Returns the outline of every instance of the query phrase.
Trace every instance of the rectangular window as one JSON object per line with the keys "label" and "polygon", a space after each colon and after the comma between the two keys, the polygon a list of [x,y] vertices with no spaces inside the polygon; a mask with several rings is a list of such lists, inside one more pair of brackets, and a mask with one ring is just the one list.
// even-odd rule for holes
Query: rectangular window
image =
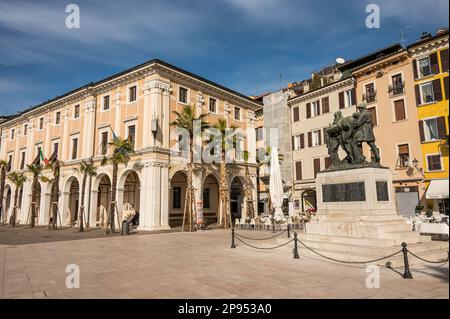
{"label": "rectangular window", "polygon": [[74,108],[74,118],[77,119],[80,117],[80,105],[75,105]]}
{"label": "rectangular window", "polygon": [[106,131],[101,133],[101,153],[102,155],[106,155],[107,154],[108,138],[108,132]]}
{"label": "rectangular window", "polygon": [[24,124],[23,131],[23,135],[26,136],[27,134],[28,125],[26,124]]}
{"label": "rectangular window", "polygon": [[402,78],[402,74],[399,74],[392,76],[392,83],[389,88],[389,93],[392,95],[390,96],[394,96],[405,93],[404,92],[404,83]]}
{"label": "rectangular window", "polygon": [[213,113],[217,113],[217,100],[213,98],[210,98],[209,101],[209,111]]}
{"label": "rectangular window", "polygon": [[322,99],[322,113],[324,114],[330,112],[329,103],[329,97],[325,97],[323,98]]}
{"label": "rectangular window", "polygon": [[[130,87],[129,88],[129,102],[132,102],[136,101],[137,97],[137,86],[135,85]],[[108,97],[108,109],[109,107],[109,95]]]}
{"label": "rectangular window", "polygon": [[312,146],[317,146],[321,145],[321,130],[317,130],[312,132]]}
{"label": "rectangular window", "polygon": [[348,107],[355,105],[355,100],[356,96],[354,94],[354,90],[352,89],[350,90],[345,91],[345,106]]}
{"label": "rectangular window", "polygon": [[302,162],[300,161],[298,162],[296,162],[295,165],[296,176],[296,180],[302,180]]}
{"label": "rectangular window", "polygon": [[403,99],[395,101],[394,102],[395,116],[395,120],[398,121],[404,120],[406,119],[406,115],[404,101]]}
{"label": "rectangular window", "polygon": [[438,171],[442,170],[441,159],[441,155],[439,154],[435,154],[437,155],[427,155],[427,165],[428,171]]}
{"label": "rectangular window", "polygon": [[15,128],[11,129],[11,140],[15,139],[14,138],[15,133],[15,129],[13,129]]}
{"label": "rectangular window", "polygon": [[44,123],[44,119],[42,116],[39,120],[39,130],[42,130],[43,128]]}
{"label": "rectangular window", "polygon": [[234,110],[234,119],[238,121],[242,120],[241,119],[241,109],[239,107],[235,107]]}
{"label": "rectangular window", "polygon": [[319,101],[315,101],[313,102],[312,103],[312,116],[316,116],[320,115],[320,106]]}
{"label": "rectangular window", "polygon": [[427,82],[429,83],[422,84],[418,87],[420,87],[421,100],[421,104],[423,104],[430,103],[434,101],[433,87],[432,82]]}
{"label": "rectangular window", "polygon": [[314,176],[315,179],[318,173],[319,173],[321,169],[320,164],[320,158],[315,158],[317,159],[313,159]]}
{"label": "rectangular window", "polygon": [[26,153],[24,150],[21,154],[21,158],[20,169],[24,169],[25,167],[25,159]]}
{"label": "rectangular window", "polygon": [[363,99],[368,103],[374,102],[376,99],[376,93],[374,83],[370,83],[370,84],[365,85],[365,94]]}
{"label": "rectangular window", "polygon": [[[110,109],[110,96],[108,95],[103,97],[103,105],[102,110],[105,111]],[[135,100],[135,96],[134,95],[134,100],[131,100],[132,96],[130,90],[130,102],[134,101]]]}
{"label": "rectangular window", "polygon": [[187,89],[183,87],[179,87],[179,102],[182,103],[187,104],[188,102],[188,89]]}
{"label": "rectangular window", "polygon": [[420,59],[416,62],[418,62],[418,66],[419,72],[420,77],[425,77],[431,75],[431,66],[429,57],[425,57],[425,58]]}
{"label": "rectangular window", "polygon": [[172,188],[173,192],[173,203],[172,207],[175,209],[180,209],[181,207],[181,187],[177,186],[173,186]]}
{"label": "rectangular window", "polygon": [[331,166],[332,162],[330,157],[325,157],[325,169],[329,168]]}
{"label": "rectangular window", "polygon": [[72,141],[72,150],[71,159],[73,160],[77,159],[78,151],[78,138],[73,138]]}
{"label": "rectangular window", "polygon": [[299,107],[295,107],[293,110],[293,121],[295,122],[299,121]]}
{"label": "rectangular window", "polygon": [[425,141],[429,141],[438,140],[439,138],[438,126],[437,122],[437,118],[431,118],[433,119],[428,119],[423,121],[424,125],[424,127]]}
{"label": "rectangular window", "polygon": [[409,152],[409,145],[407,144],[400,144],[402,145],[398,145],[398,166],[402,168],[407,167],[409,167],[409,161],[410,157]]}
{"label": "rectangular window", "polygon": [[58,156],[59,147],[59,143],[58,142],[54,142],[53,145],[53,153],[57,155],[55,156]]}
{"label": "rectangular window", "polygon": [[136,127],[135,125],[132,125],[128,126],[128,137],[131,141],[133,146],[133,150],[135,147],[136,131]]}
{"label": "rectangular window", "polygon": [[256,140],[258,141],[262,141],[264,138],[264,129],[263,127],[260,127],[256,128]]}
{"label": "rectangular window", "polygon": [[376,126],[378,125],[377,120],[376,106],[371,108],[366,109],[368,110],[371,116],[372,126]]}
{"label": "rectangular window", "polygon": [[9,154],[8,159],[8,163],[9,165],[7,167],[7,171],[10,172],[13,168],[13,155],[11,154]]}
{"label": "rectangular window", "polygon": [[55,124],[58,125],[60,124],[61,120],[61,112],[56,112],[55,120]]}
{"label": "rectangular window", "polygon": [[204,188],[203,193],[203,208],[205,209],[209,209],[210,207],[210,189],[208,188]]}

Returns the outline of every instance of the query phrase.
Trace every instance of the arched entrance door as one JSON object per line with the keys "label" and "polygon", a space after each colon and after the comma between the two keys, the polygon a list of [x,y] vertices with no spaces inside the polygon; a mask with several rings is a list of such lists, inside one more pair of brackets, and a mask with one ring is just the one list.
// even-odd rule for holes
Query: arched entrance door
{"label": "arched entrance door", "polygon": [[230,190],[230,204],[231,216],[233,223],[236,218],[242,218],[242,212],[244,200],[244,190],[243,185],[239,177],[234,177],[231,183]]}
{"label": "arched entrance door", "polygon": [[219,204],[220,200],[219,195],[219,183],[214,175],[210,174],[205,179],[203,183],[203,195],[202,193],[203,200],[203,216],[204,222],[206,226],[214,224],[218,224],[217,223],[219,216]]}
{"label": "arched entrance door", "polygon": [[96,216],[96,226],[104,226],[107,221],[107,216],[110,203],[111,199],[111,180],[106,174],[102,174],[100,182],[98,188]]}
{"label": "arched entrance door", "polygon": [[123,186],[123,207],[118,209],[125,215],[128,214],[133,214],[136,212],[140,212],[140,181],[138,176],[136,172],[132,171],[128,173]]}
{"label": "arched entrance door", "polygon": [[75,225],[77,223],[80,204],[80,187],[77,179],[75,177],[71,182],[70,186],[69,203],[68,207],[69,211],[68,213],[69,219],[71,225]]}
{"label": "arched entrance door", "polygon": [[183,222],[183,217],[185,205],[185,200],[187,185],[187,176],[185,172],[181,171],[175,173],[170,182],[170,191],[169,214],[169,225],[171,228],[178,227],[182,226]]}

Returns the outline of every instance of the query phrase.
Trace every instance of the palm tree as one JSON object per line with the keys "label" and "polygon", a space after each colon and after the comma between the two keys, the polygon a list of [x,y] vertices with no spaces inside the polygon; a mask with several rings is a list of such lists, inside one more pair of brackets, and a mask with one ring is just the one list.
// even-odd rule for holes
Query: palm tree
{"label": "palm tree", "polygon": [[37,164],[28,164],[27,166],[27,170],[31,173],[33,177],[32,188],[32,197],[31,216],[30,227],[35,227],[36,207],[36,203],[38,199],[37,196],[39,179],[43,182],[48,182],[49,180],[42,174],[42,170],[45,168],[39,163],[35,163]]}
{"label": "palm tree", "polygon": [[79,213],[80,214],[79,218],[80,222],[80,232],[84,231],[83,230],[83,225],[84,207],[85,190],[87,178],[88,176],[91,177],[96,175],[96,168],[91,158],[88,162],[83,160],[80,165],[80,170],[83,175],[82,183],[81,196],[81,202],[82,208]]}
{"label": "palm tree", "polygon": [[116,194],[117,186],[118,164],[126,164],[130,158],[130,154],[134,152],[133,144],[130,138],[123,139],[113,134],[113,140],[107,144],[114,149],[110,158],[104,157],[100,165],[106,165],[109,160],[113,165],[112,188],[111,199],[109,211],[109,224],[110,230],[107,226],[106,233],[109,233],[109,231],[114,232],[115,225],[114,218],[114,214],[116,210]]}
{"label": "palm tree", "polygon": [[255,218],[255,214],[253,202],[253,194],[252,189],[253,191],[254,186],[251,180],[248,162],[249,158],[249,153],[248,151],[244,151],[245,172],[245,186],[244,186],[246,194],[247,200],[247,216],[251,218]]}
{"label": "palm tree", "polygon": [[189,231],[193,231],[193,204],[194,198],[192,182],[193,178],[193,169],[192,165],[193,159],[194,135],[194,122],[200,121],[200,129],[202,132],[207,128],[209,124],[203,120],[208,114],[201,114],[197,117],[195,115],[195,111],[193,107],[185,105],[183,108],[182,112],[172,111],[176,115],[176,119],[170,123],[170,125],[187,131],[189,135],[189,155],[187,167],[188,176],[187,179],[187,188],[185,204],[185,212],[183,218],[183,222],[182,229],[184,231],[186,210],[188,211],[189,223]]}
{"label": "palm tree", "polygon": [[8,175],[8,179],[15,185],[14,204],[13,211],[10,218],[10,223],[9,221],[10,226],[15,227],[16,223],[16,218],[18,201],[18,197],[19,191],[23,186],[27,179],[25,175],[24,174],[20,174],[16,172],[12,172]]}
{"label": "palm tree", "polygon": [[232,124],[229,128],[225,119],[219,119],[213,127],[220,132],[221,140],[221,148],[220,171],[220,196],[221,210],[222,214],[218,217],[222,219],[218,221],[218,226],[222,228],[226,228],[231,227],[231,213],[229,209],[229,203],[228,180],[228,175],[226,167],[226,154],[227,150],[226,131],[228,129],[236,129],[237,127]]}
{"label": "palm tree", "polygon": [[5,185],[6,175],[6,169],[8,165],[8,163],[6,161],[2,160],[0,160],[0,218],[5,224],[6,212],[3,211],[3,202]]}
{"label": "palm tree", "polygon": [[54,186],[51,191],[51,198],[57,200],[56,205],[52,202],[50,208],[51,206],[50,210],[52,213],[52,228],[54,231],[57,227],[57,210],[58,210],[57,206],[59,199],[59,185],[60,169],[60,165],[61,167],[59,160],[55,159],[55,160],[49,163],[46,167],[50,168],[52,170],[54,178],[53,180]]}

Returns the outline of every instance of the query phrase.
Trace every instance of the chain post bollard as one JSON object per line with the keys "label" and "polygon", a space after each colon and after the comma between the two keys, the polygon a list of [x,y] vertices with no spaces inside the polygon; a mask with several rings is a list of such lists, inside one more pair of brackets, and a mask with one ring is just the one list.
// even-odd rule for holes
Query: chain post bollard
{"label": "chain post bollard", "polygon": [[412,275],[409,268],[408,255],[407,243],[403,242],[402,245],[402,250],[404,258],[404,269],[405,267],[403,278],[406,279],[413,279]]}
{"label": "chain post bollard", "polygon": [[298,233],[294,232],[294,259],[299,259],[298,249],[297,238],[297,234]]}
{"label": "chain post bollard", "polygon": [[235,247],[235,231],[234,226],[231,230],[232,235],[231,248],[234,249]]}
{"label": "chain post bollard", "polygon": [[289,240],[290,236],[290,224],[287,224],[287,237]]}

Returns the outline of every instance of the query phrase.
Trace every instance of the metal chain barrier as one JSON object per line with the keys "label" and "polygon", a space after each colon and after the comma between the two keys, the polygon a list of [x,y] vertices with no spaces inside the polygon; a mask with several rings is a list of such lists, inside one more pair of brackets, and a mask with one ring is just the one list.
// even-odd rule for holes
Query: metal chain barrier
{"label": "metal chain barrier", "polygon": [[330,257],[324,255],[316,251],[305,244],[298,239],[297,240],[298,242],[311,251],[316,254],[324,258],[337,262],[341,263],[354,264],[364,264],[371,263],[383,260],[394,256],[402,252],[402,250],[400,250],[394,253],[384,257],[378,258],[373,260],[363,261],[344,261],[340,260]]}
{"label": "metal chain barrier", "polygon": [[284,230],[276,235],[270,237],[264,238],[252,238],[244,236],[235,232],[235,236],[237,236],[245,239],[252,240],[266,240],[275,238],[285,233],[286,231],[287,233],[287,229],[285,230]]}
{"label": "metal chain barrier", "polygon": [[420,260],[425,262],[430,263],[438,264],[445,263],[449,261],[449,258],[448,257],[445,259],[438,261],[433,261],[425,259],[421,257],[420,257],[412,252],[408,249],[408,252],[415,257]]}
{"label": "metal chain barrier", "polygon": [[236,239],[245,245],[255,249],[263,250],[267,250],[276,249],[284,246],[294,241],[296,239],[292,239],[287,242],[282,244],[278,246],[272,247],[257,247],[249,244],[245,242],[238,237],[236,237]]}

